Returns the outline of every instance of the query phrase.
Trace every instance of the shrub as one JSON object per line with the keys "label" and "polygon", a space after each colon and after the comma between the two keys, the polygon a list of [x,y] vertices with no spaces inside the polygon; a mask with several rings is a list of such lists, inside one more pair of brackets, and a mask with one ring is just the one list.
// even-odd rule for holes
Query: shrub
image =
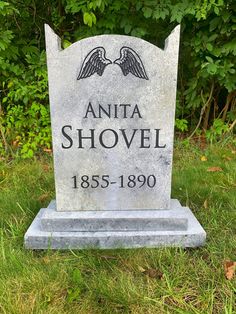
{"label": "shrub", "polygon": [[30,157],[40,149],[50,148],[51,143],[45,53],[43,24],[47,23],[51,25],[62,39],[63,47],[68,47],[71,42],[90,36],[101,34],[124,34],[143,38],[160,47],[164,47],[164,40],[177,23],[181,23],[182,32],[181,37],[176,119],[176,127],[185,132],[199,125],[205,130],[214,130],[214,120],[220,121],[231,130],[230,126],[235,125],[236,113],[236,89],[235,70],[236,40],[234,35],[236,18],[236,6],[233,0],[205,0],[201,1],[173,0],[88,0],[61,0],[56,2],[51,0],[42,1],[36,0],[34,2],[27,0],[21,2],[13,0],[8,2],[0,1],[0,66],[1,70],[0,83],[1,96],[0,109],[0,152],[14,152],[23,157]]}

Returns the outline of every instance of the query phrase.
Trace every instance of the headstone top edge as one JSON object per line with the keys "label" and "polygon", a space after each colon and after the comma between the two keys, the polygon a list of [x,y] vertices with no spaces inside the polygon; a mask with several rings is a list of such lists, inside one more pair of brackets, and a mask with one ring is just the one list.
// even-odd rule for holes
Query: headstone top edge
{"label": "headstone top edge", "polygon": [[46,47],[47,55],[53,55],[58,52],[62,51],[61,40],[60,38],[53,30],[48,24],[44,24],[45,34]]}
{"label": "headstone top edge", "polygon": [[173,43],[174,44],[178,47],[176,47],[178,50],[179,46],[180,32],[181,26],[179,23],[172,31],[169,36],[165,39],[165,44],[164,49],[163,51],[165,52],[172,48]]}
{"label": "headstone top edge", "polygon": [[180,34],[180,25],[178,25],[174,28],[170,34],[165,40],[165,44],[164,49],[161,48],[141,38],[136,37],[132,36],[116,34],[109,34],[97,35],[85,38],[84,38],[73,43],[68,47],[64,49],[61,46],[61,40],[60,38],[53,30],[48,24],[45,24],[45,30],[47,49],[47,53],[50,45],[52,47],[52,43],[55,42],[53,46],[55,50],[55,52],[59,52],[62,53],[67,52],[72,49],[79,43],[89,41],[92,39],[108,39],[112,37],[114,38],[121,39],[128,39],[138,43],[139,44],[141,42],[153,48],[158,50],[162,53],[166,52],[171,45],[172,41],[176,41],[178,42]]}

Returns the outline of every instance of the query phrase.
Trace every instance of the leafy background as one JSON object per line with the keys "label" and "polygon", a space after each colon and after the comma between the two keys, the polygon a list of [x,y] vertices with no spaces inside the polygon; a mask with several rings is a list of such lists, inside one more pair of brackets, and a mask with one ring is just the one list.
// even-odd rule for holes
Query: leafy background
{"label": "leafy background", "polygon": [[189,1],[161,0],[154,1],[150,0],[137,1],[133,0],[95,0],[89,1],[79,0],[61,0],[57,1],[49,0],[42,1],[38,0],[8,1],[0,1],[0,143],[0,151],[2,155],[18,156],[23,158],[32,157],[41,150],[50,151],[51,147],[51,139],[44,32],[44,23],[48,23],[62,39],[63,48],[68,47],[71,43],[86,37],[102,34],[124,34],[142,38],[160,47],[164,46],[164,40],[177,24],[181,22],[181,35],[176,120],[176,129],[182,132],[188,132],[189,138],[195,135],[204,135],[211,143],[229,131],[232,132],[236,122],[236,76],[235,71],[236,39],[235,35],[236,25],[236,5],[234,0],[193,0]]}

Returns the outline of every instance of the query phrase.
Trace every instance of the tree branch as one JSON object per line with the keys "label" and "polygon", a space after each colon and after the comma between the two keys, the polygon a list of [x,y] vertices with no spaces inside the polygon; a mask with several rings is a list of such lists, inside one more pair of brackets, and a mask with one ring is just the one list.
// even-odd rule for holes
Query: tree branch
{"label": "tree branch", "polygon": [[211,88],[210,94],[208,99],[206,103],[203,98],[202,91],[201,92],[201,97],[203,101],[204,102],[205,102],[205,103],[202,108],[200,114],[199,120],[196,127],[189,137],[187,138],[190,139],[191,139],[199,127],[201,123],[202,119],[203,116],[206,109],[210,103],[211,102],[214,89],[214,83],[213,81]]}

